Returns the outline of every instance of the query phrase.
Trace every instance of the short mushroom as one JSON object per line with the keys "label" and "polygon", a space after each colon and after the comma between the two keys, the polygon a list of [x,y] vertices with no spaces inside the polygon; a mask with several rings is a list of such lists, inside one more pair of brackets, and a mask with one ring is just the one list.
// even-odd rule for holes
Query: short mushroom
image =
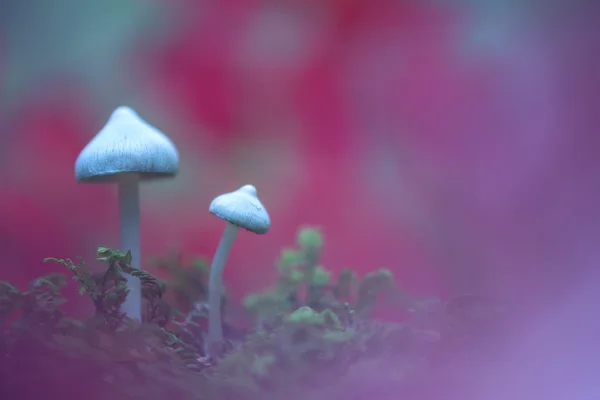
{"label": "short mushroom", "polygon": [[252,185],[245,185],[235,191],[218,196],[210,204],[209,211],[213,214],[227,222],[226,226],[211,265],[209,283],[209,329],[206,344],[206,352],[208,357],[215,358],[219,355],[223,338],[220,304],[221,300],[223,272],[228,255],[240,228],[259,234],[266,234],[270,226],[270,218],[266,210],[258,198],[256,188]]}
{"label": "short mushroom", "polygon": [[[86,183],[118,183],[120,222],[120,250],[124,252],[131,251],[133,268],[140,269],[140,216],[139,181],[172,177],[177,174],[179,167],[179,156],[176,148],[169,138],[156,128],[143,121],[133,109],[122,105],[114,111],[105,125],[80,153],[75,164],[75,176],[78,181]],[[138,278],[128,277],[129,294],[121,309],[130,318],[141,320],[141,286]]]}

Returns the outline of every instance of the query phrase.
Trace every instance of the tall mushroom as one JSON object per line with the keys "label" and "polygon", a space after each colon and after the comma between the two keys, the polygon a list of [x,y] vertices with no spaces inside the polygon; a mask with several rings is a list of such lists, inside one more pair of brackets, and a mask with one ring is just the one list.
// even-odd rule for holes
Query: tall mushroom
{"label": "tall mushroom", "polygon": [[[139,181],[172,177],[177,174],[179,167],[179,156],[176,148],[169,138],[156,128],[143,121],[133,109],[122,105],[114,111],[105,125],[80,153],[75,164],[75,176],[78,182],[93,183],[118,183],[120,219],[120,250],[124,252],[131,251],[133,268],[140,269],[140,214]],[[121,310],[130,318],[141,320],[141,287],[139,279],[128,276],[129,294]]]}
{"label": "tall mushroom", "polygon": [[257,234],[266,234],[270,226],[270,218],[266,210],[258,198],[256,188],[252,185],[245,185],[235,191],[218,196],[210,204],[209,211],[213,214],[227,222],[226,226],[211,265],[209,281],[209,325],[208,336],[206,340],[206,352],[208,357],[215,358],[219,355],[223,338],[220,301],[221,302],[223,272],[228,255],[239,230],[240,227]]}

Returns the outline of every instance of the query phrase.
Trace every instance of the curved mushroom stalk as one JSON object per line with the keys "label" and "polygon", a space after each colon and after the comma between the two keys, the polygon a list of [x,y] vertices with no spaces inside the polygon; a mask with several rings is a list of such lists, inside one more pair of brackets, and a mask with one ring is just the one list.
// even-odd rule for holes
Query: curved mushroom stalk
{"label": "curved mushroom stalk", "polygon": [[223,336],[221,316],[221,294],[223,289],[222,278],[227,258],[240,227],[257,234],[266,234],[270,226],[270,217],[257,196],[256,188],[251,185],[246,185],[235,191],[218,196],[211,203],[208,211],[227,222],[225,230],[220,241],[211,266],[209,282],[209,329],[205,344],[206,355],[211,358],[217,358],[220,354],[223,341]]}
{"label": "curved mushroom stalk", "polygon": [[222,281],[225,264],[238,232],[240,228],[230,223],[227,223],[211,265],[209,280],[209,328],[207,340],[207,347],[206,351],[209,356],[216,356],[220,351],[219,347],[223,340],[223,334],[221,316],[221,297],[223,289],[223,285]]}

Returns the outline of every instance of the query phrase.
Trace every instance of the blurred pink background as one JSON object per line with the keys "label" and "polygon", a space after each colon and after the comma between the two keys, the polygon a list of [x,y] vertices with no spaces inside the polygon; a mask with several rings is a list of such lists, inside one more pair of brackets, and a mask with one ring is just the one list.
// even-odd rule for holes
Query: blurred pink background
{"label": "blurred pink background", "polygon": [[[142,249],[146,258],[179,248],[188,256],[212,256],[225,224],[207,211],[214,196],[252,182],[271,215],[273,227],[266,237],[243,233],[237,239],[227,266],[225,282],[236,298],[269,284],[275,275],[273,264],[281,247],[292,243],[299,225],[322,226],[327,241],[323,264],[334,272],[349,266],[362,273],[385,266],[393,271],[402,285],[416,293],[441,295],[470,291],[506,298],[541,325],[571,321],[558,311],[600,304],[600,299],[581,301],[582,291],[599,292],[591,283],[599,278],[600,135],[600,7],[589,1],[485,1],[231,0],[119,1],[89,2],[28,0],[0,5],[0,188],[0,252],[2,259],[0,278],[20,284],[55,267],[42,263],[44,256],[92,258],[96,246],[118,246],[116,187],[75,183],[73,167],[78,153],[101,128],[114,108],[125,103],[172,138],[181,153],[181,174],[175,179],[142,186]],[[89,306],[71,302],[72,311],[86,312]],[[585,328],[600,330],[597,322]],[[590,323],[576,318],[574,324]]]}

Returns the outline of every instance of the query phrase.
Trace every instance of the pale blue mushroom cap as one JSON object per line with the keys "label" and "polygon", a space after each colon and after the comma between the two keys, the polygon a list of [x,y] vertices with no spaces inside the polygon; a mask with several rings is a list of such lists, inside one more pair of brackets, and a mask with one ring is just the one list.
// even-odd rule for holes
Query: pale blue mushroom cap
{"label": "pale blue mushroom cap", "polygon": [[78,181],[91,182],[97,182],[117,180],[120,174],[135,174],[142,180],[174,176],[179,170],[179,157],[177,149],[166,135],[140,118],[136,112],[129,107],[121,106],[114,111],[105,125],[80,153],[75,164],[75,176]]}
{"label": "pale blue mushroom cap", "polygon": [[244,185],[238,190],[217,196],[211,203],[209,208],[209,212],[226,221],[232,224],[258,234],[263,234],[267,233],[270,226],[270,218],[266,209],[258,198],[256,188],[252,185]]}

